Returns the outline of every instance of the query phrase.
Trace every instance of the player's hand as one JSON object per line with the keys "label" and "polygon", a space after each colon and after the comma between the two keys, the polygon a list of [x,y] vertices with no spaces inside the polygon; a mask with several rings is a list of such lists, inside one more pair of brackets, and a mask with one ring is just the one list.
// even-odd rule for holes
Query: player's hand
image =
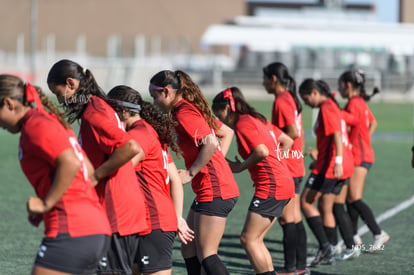
{"label": "player's hand", "polygon": [[90,180],[93,186],[95,187],[99,182],[96,177],[95,174],[91,174],[89,175],[90,179]]}
{"label": "player's hand", "polygon": [[182,243],[186,244],[194,239],[194,231],[190,229],[185,219],[181,217],[181,218],[178,219],[178,228],[177,233],[178,231],[178,236]]}
{"label": "player's hand", "polygon": [[28,219],[28,220],[33,226],[38,227],[41,222],[43,219],[43,215],[41,214],[30,214],[29,212]]}
{"label": "player's hand", "polygon": [[242,171],[242,164],[240,160],[239,160],[237,156],[235,156],[235,160],[233,161],[227,158],[226,159],[226,160],[228,163],[232,172],[234,173],[238,173]]}
{"label": "player's hand", "polygon": [[334,175],[336,179],[340,179],[342,177],[343,173],[343,169],[342,164],[340,164],[336,163],[334,167]]}
{"label": "player's hand", "polygon": [[318,156],[318,150],[312,147],[309,147],[308,150],[309,151],[305,153],[305,155],[309,155],[313,160],[317,160]]}
{"label": "player's hand", "polygon": [[42,214],[46,212],[47,210],[46,206],[43,200],[37,197],[30,197],[27,202],[27,210],[29,213],[30,214]]}
{"label": "player's hand", "polygon": [[179,169],[178,172],[178,174],[180,178],[183,185],[184,185],[192,181],[193,177],[190,174],[189,170]]}

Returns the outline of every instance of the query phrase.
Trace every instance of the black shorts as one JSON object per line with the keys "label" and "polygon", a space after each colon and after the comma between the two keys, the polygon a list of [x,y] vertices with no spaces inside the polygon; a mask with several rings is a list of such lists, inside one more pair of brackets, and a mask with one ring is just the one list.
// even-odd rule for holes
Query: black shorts
{"label": "black shorts", "polygon": [[160,230],[153,230],[149,235],[142,236],[138,247],[138,251],[136,255],[135,262],[138,266],[139,271],[142,273],[152,273],[160,271],[165,270],[171,269],[173,261],[172,259],[172,255],[174,240],[177,232],[164,232]]}
{"label": "black shorts", "polygon": [[72,237],[68,234],[59,234],[54,238],[44,237],[38,251],[34,264],[38,266],[57,271],[74,274],[95,274],[97,269],[98,264],[103,255],[107,252],[110,242],[110,236],[104,235],[93,235],[78,237]]}
{"label": "black shorts", "polygon": [[309,177],[306,183],[306,187],[307,187],[313,190],[318,191],[324,194],[329,194],[331,193],[337,195],[341,192],[343,186],[344,186],[349,183],[349,179],[340,180],[336,179],[332,179],[326,178],[322,175],[316,175],[312,173]]}
{"label": "black shorts", "polygon": [[225,200],[221,198],[214,198],[213,201],[209,202],[198,202],[194,200],[191,207],[192,210],[200,214],[202,214],[212,216],[227,217],[228,215],[232,210],[237,201],[237,198],[233,198]]}
{"label": "black shorts", "polygon": [[373,163],[366,162],[362,162],[358,165],[357,166],[363,167],[367,169],[369,171],[373,164]]}
{"label": "black shorts", "polygon": [[98,274],[124,274],[128,275],[132,274],[132,267],[138,248],[141,237],[137,234],[122,236],[121,237],[118,233],[114,233],[111,238],[110,247],[106,255],[99,261],[98,270]]}
{"label": "black shorts", "polygon": [[275,198],[271,198],[263,199],[256,196],[254,196],[251,201],[250,205],[248,209],[249,211],[257,213],[263,216],[277,217],[277,218],[281,216],[282,214],[283,209],[290,199],[280,200],[276,200]]}
{"label": "black shorts", "polygon": [[295,186],[295,194],[300,194],[300,186],[302,182],[303,178],[304,177],[293,177],[294,182]]}

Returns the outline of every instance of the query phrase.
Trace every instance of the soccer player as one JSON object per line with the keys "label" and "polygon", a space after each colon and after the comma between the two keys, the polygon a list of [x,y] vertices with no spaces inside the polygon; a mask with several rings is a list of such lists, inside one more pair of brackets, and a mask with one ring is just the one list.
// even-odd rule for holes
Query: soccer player
{"label": "soccer player", "polygon": [[150,103],[143,100],[137,91],[127,86],[119,85],[110,90],[108,94],[108,103],[114,108],[125,125],[127,132],[136,140],[143,150],[144,157],[137,156],[133,160],[136,174],[143,190],[148,208],[151,227],[147,235],[143,236],[140,242],[135,262],[140,273],[147,274],[167,275],[171,273],[173,244],[177,229],[181,242],[186,243],[193,240],[193,231],[188,228],[186,221],[182,218],[183,200],[183,186],[167,146],[178,152],[177,146],[175,142],[176,137],[173,122],[168,116],[164,116],[157,108]]}
{"label": "soccer player", "polygon": [[390,236],[380,228],[370,208],[362,199],[363,188],[366,176],[374,161],[374,152],[371,143],[371,137],[375,130],[377,125],[375,118],[366,103],[374,95],[379,93],[379,89],[375,87],[371,95],[367,94],[365,88],[365,76],[362,71],[354,70],[343,72],[338,81],[339,90],[342,97],[348,99],[348,102],[344,109],[358,119],[358,123],[357,127],[351,127],[350,135],[354,160],[354,171],[349,184],[349,191],[347,203],[348,211],[352,221],[354,238],[355,242],[360,245],[362,244],[361,239],[357,233],[358,218],[360,215],[374,236],[374,240],[369,249],[370,252],[375,252],[382,249],[384,244],[389,240]]}
{"label": "soccer player", "polygon": [[[88,172],[93,172],[91,166],[79,145],[70,127],[54,104],[47,99],[44,95],[29,83],[24,83],[20,78],[10,75],[0,75],[0,126],[13,134],[21,132],[19,148],[19,158],[22,170],[35,190],[37,197],[30,197],[27,203],[28,217],[31,224],[37,227],[42,220],[45,226],[45,236],[38,251],[32,270],[32,275],[43,274],[88,274],[95,273],[99,261],[109,246],[110,236],[110,226],[104,210],[99,201],[93,186],[89,178]],[[43,104],[47,107],[51,113],[45,110]]]}
{"label": "soccer player", "polygon": [[89,70],[70,60],[60,60],[52,66],[46,79],[50,90],[56,95],[59,102],[63,104],[70,122],[80,120],[79,142],[96,169],[92,181],[97,182],[96,189],[98,196],[106,211],[112,230],[111,246],[107,254],[100,262],[98,274],[131,274],[133,263],[140,238],[139,234],[147,231],[149,227],[146,217],[146,206],[142,190],[138,182],[131,159],[136,155],[142,153],[142,149],[126,132],[117,114],[105,101],[106,97]]}
{"label": "soccer player", "polygon": [[[240,90],[236,87],[231,87],[215,96],[212,107],[215,114],[220,120],[234,130],[237,141],[238,151],[244,162],[240,162],[236,157],[235,161],[228,160],[233,173],[238,173],[248,169],[254,184],[255,192],[250,204],[241,237],[241,242],[256,274],[267,275],[274,275],[275,273],[270,253],[264,243],[264,238],[277,219],[282,213],[283,209],[294,196],[294,182],[283,158],[283,153],[289,150],[293,144],[293,140],[270,122],[246,102]],[[296,268],[294,264],[291,269],[276,274],[295,274]]]}
{"label": "soccer player", "polygon": [[[302,209],[309,226],[319,243],[320,248],[316,256],[310,265],[316,265],[320,263],[327,264],[332,264],[335,260],[334,255],[335,249],[333,245],[336,241],[336,221],[337,221],[344,239],[347,249],[340,259],[350,259],[360,255],[360,250],[354,246],[352,235],[351,223],[343,208],[343,204],[346,193],[345,187],[348,178],[352,176],[352,155],[349,148],[349,142],[346,130],[346,124],[341,115],[341,112],[326,82],[320,80],[306,79],[301,84],[299,88],[299,94],[307,105],[313,108],[319,108],[319,114],[314,128],[317,142],[317,152],[316,161],[311,165],[312,169],[312,173],[308,178],[305,188],[301,195]],[[319,199],[319,209],[313,205]],[[322,222],[320,210],[322,213],[323,220]]]}
{"label": "soccer player", "polygon": [[275,95],[275,99],[272,111],[272,123],[295,141],[285,160],[295,183],[295,197],[291,199],[285,208],[279,221],[283,229],[284,236],[283,240],[284,248],[285,266],[287,270],[294,270],[291,268],[296,267],[297,274],[307,274],[310,272],[306,268],[306,262],[307,238],[305,228],[302,220],[300,200],[300,186],[305,173],[303,154],[304,142],[304,134],[302,126],[302,106],[296,92],[296,85],[295,81],[284,64],[279,62],[274,62],[263,68],[263,86],[269,94]]}
{"label": "soccer player", "polygon": [[[150,79],[149,91],[155,102],[163,111],[171,115],[176,123],[177,143],[184,159],[187,170],[179,170],[180,176],[183,183],[192,182],[192,188],[196,196],[187,218],[187,224],[195,231],[195,242],[182,245],[182,254],[185,260],[188,275],[201,274],[201,265],[206,273],[218,275],[229,274],[226,268],[217,255],[219,245],[224,232],[227,216],[233,208],[239,195],[239,189],[228,164],[224,157],[230,145],[233,131],[223,124],[218,124],[212,113],[206,100],[198,87],[187,74],[181,71],[173,71],[165,70],[157,73]],[[216,137],[220,138],[220,144]]]}

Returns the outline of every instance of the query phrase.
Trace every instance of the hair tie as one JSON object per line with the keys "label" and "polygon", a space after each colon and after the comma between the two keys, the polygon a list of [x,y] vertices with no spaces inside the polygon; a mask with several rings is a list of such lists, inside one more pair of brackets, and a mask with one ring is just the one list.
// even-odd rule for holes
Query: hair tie
{"label": "hair tie", "polygon": [[45,110],[42,103],[38,93],[34,86],[33,87],[30,83],[26,83],[25,86],[25,96],[28,103],[34,108],[36,108],[41,111],[45,111]]}
{"label": "hair tie", "polygon": [[224,98],[228,98],[230,102],[230,106],[232,111],[234,112],[236,111],[235,106],[234,100],[231,89],[229,88],[228,88],[224,91],[223,92],[223,96]]}
{"label": "hair tie", "polygon": [[82,74],[86,75],[87,68],[86,67],[82,67]]}
{"label": "hair tie", "polygon": [[363,82],[363,78],[362,76],[363,72],[359,70],[355,71],[355,73],[357,84],[362,84]]}

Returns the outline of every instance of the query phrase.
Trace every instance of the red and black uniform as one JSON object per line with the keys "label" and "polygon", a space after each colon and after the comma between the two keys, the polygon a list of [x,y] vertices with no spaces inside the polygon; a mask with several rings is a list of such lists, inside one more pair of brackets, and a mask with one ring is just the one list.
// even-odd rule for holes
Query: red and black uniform
{"label": "red and black uniform", "polygon": [[348,103],[344,109],[358,119],[358,127],[351,127],[350,137],[351,139],[350,141],[352,145],[352,151],[354,159],[354,165],[359,166],[363,163],[374,163],[374,153],[373,149],[371,145],[371,138],[369,132],[369,126],[375,119],[372,113],[367,105],[365,101],[360,95],[356,95],[350,99]]}
{"label": "red and black uniform", "polygon": [[342,133],[343,160],[342,164],[343,168],[343,175],[340,179],[346,179],[352,176],[353,170],[353,162],[347,130],[347,126],[344,119],[343,119],[339,108],[332,99],[326,99],[321,105],[315,127],[315,131],[317,142],[318,158],[315,167],[312,172],[314,175],[322,175],[328,179],[335,179],[334,171],[336,152],[333,135],[336,131]]}
{"label": "red and black uniform", "polygon": [[177,219],[174,205],[170,193],[170,187],[168,175],[168,165],[172,160],[167,148],[163,149],[157,133],[152,126],[142,119],[137,121],[133,124],[128,132],[139,144],[145,153],[144,159],[134,168],[144,193],[149,212],[150,224],[151,226],[149,231],[160,229],[163,231],[177,231]]}
{"label": "red and black uniform", "polygon": [[[192,180],[192,188],[196,196],[196,201],[201,202],[210,202],[215,198],[220,198],[224,200],[239,197],[239,189],[228,164],[219,147],[216,151],[208,163]],[[176,127],[177,141],[183,155],[187,169],[189,169],[195,161],[204,142],[208,142],[204,138],[209,135],[214,134],[214,132],[209,126],[205,119],[198,109],[184,99],[175,103],[173,116],[178,123]]]}
{"label": "red and black uniform", "polygon": [[286,164],[283,159],[278,138],[283,132],[269,122],[265,124],[260,120],[249,115],[239,115],[239,118],[235,125],[234,129],[237,140],[238,150],[241,157],[245,160],[249,157],[252,152],[258,145],[263,144],[268,148],[269,154],[266,158],[261,161],[254,166],[248,169],[255,186],[255,196],[263,199],[272,198],[279,200],[289,199],[294,197],[294,182]]}
{"label": "red and black uniform", "polygon": [[[124,236],[147,231],[149,226],[146,219],[146,207],[143,193],[140,187],[131,160],[130,160],[107,178],[100,181],[96,187],[97,192],[100,200],[106,210],[108,218],[110,222],[112,233],[119,233],[120,236]],[[108,159],[114,151],[132,139],[125,131],[123,126],[115,111],[102,99],[95,96],[91,96],[82,117],[79,137],[80,143],[91,161],[95,169]]]}
{"label": "red and black uniform", "polygon": [[285,91],[279,94],[278,94],[274,102],[272,113],[272,123],[280,129],[284,129],[287,125],[294,125],[297,129],[299,136],[295,139],[290,151],[288,158],[286,158],[286,162],[290,172],[294,178],[304,177],[305,171],[302,148],[303,142],[302,113],[299,114],[294,100],[289,91]]}
{"label": "red and black uniform", "polygon": [[68,234],[72,237],[76,237],[100,234],[110,235],[111,233],[107,217],[103,208],[98,199],[96,192],[89,179],[83,157],[83,153],[77,142],[76,138],[72,131],[67,130],[54,118],[50,115],[36,109],[32,109],[25,114],[22,120],[22,126],[19,149],[19,157],[21,166],[24,173],[35,190],[38,198],[45,199],[53,183],[56,171],[56,159],[62,152],[68,149],[72,150],[78,155],[81,162],[81,166],[73,182],[51,210],[43,214],[43,219],[45,226],[45,236],[53,238],[60,234]]}

